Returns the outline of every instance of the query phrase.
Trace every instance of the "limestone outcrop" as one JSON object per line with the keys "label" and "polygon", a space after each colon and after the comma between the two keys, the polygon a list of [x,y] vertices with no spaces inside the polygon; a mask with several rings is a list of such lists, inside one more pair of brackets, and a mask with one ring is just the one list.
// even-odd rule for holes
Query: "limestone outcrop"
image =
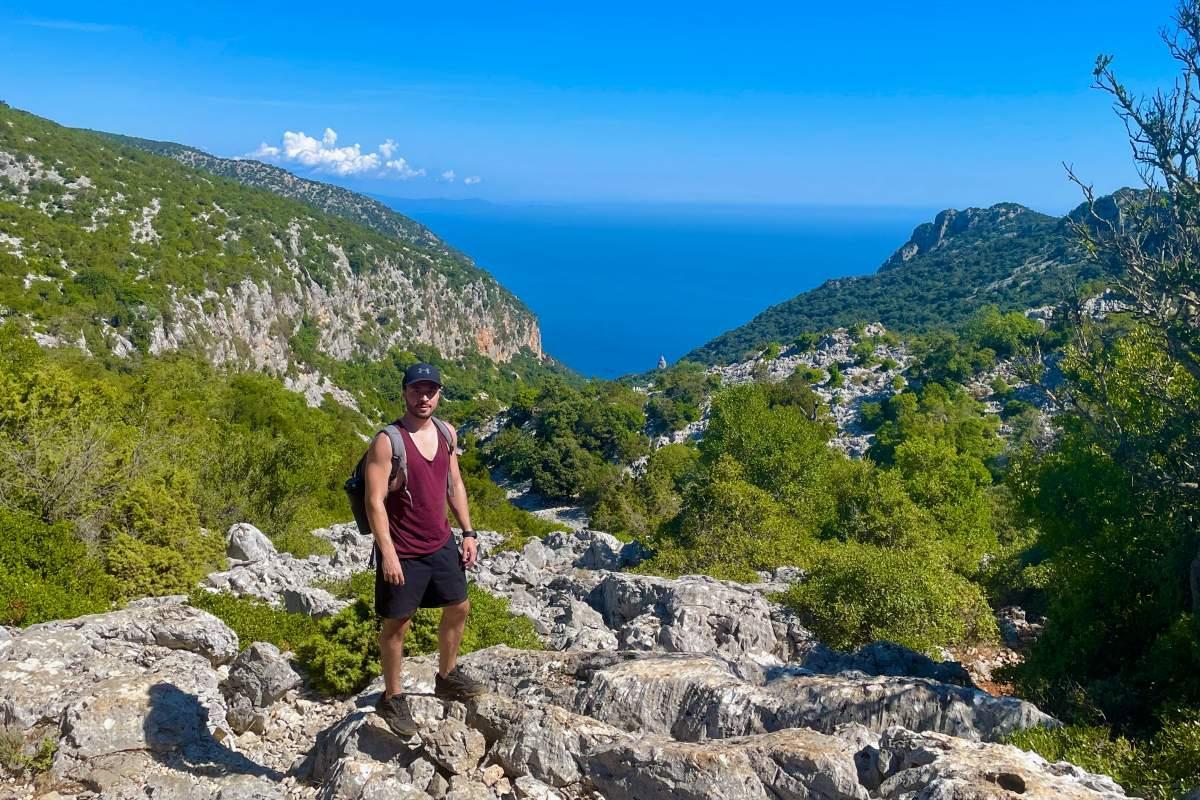
{"label": "limestone outcrop", "polygon": [[[881,642],[850,654],[828,649],[770,597],[805,574],[785,567],[748,586],[695,575],[669,579],[621,571],[643,558],[640,549],[597,531],[556,533],[516,551],[493,551],[500,537],[485,533],[477,583],[532,620],[550,649],[535,652],[496,647],[463,656],[462,667],[490,690],[465,705],[433,696],[435,661],[425,656],[406,662],[405,689],[420,732],[409,740],[396,737],[373,712],[381,680],[352,698],[325,698],[307,687],[288,654],[264,643],[240,642],[225,623],[175,597],[139,601],[120,611],[6,631],[0,639],[0,721],[31,743],[47,737],[58,743],[51,770],[36,788],[53,787],[59,798],[277,798],[455,800],[674,798],[804,798],[974,800],[981,798],[1124,798],[1112,780],[996,742],[1007,733],[1028,726],[1057,724],[1029,703],[976,690],[960,667]],[[335,556],[301,560],[267,550],[247,527],[230,533],[230,551],[241,553],[229,570],[209,576],[207,583],[286,606],[287,598],[363,568],[370,541],[350,525],[317,532],[335,546]],[[9,778],[0,797],[35,797],[34,784]]]}

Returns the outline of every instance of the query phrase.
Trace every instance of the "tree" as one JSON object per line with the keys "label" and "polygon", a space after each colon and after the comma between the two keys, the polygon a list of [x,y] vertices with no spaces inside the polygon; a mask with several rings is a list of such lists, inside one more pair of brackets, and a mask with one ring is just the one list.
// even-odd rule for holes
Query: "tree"
{"label": "tree", "polygon": [[1088,213],[1073,225],[1095,260],[1102,262],[1117,261],[1125,276],[1118,282],[1140,318],[1163,333],[1171,356],[1200,381],[1200,2],[1184,0],[1175,15],[1175,31],[1163,31],[1162,38],[1182,70],[1173,90],[1139,98],[1120,82],[1112,68],[1113,56],[1099,55],[1094,71],[1095,87],[1111,95],[1116,112],[1126,126],[1136,166],[1145,185],[1145,191],[1119,193],[1111,203],[1098,202],[1091,187],[1082,183],[1068,167],[1070,175],[1084,190]]}
{"label": "tree", "polygon": [[1055,449],[1040,459],[1018,459],[1009,482],[1041,534],[1032,557],[1051,577],[1046,583],[1047,628],[1016,677],[1020,690],[1060,714],[1089,722],[1099,719],[1139,732],[1151,729],[1174,709],[1200,706],[1200,590],[1197,585],[1200,505],[1200,225],[1200,3],[1184,0],[1164,41],[1182,70],[1173,90],[1139,99],[1116,79],[1110,55],[1097,58],[1094,85],[1113,99],[1115,111],[1124,123],[1145,188],[1101,200],[1072,173],[1087,199],[1082,213],[1075,215],[1074,228],[1091,258],[1117,276],[1117,290],[1131,313],[1099,316],[1075,311],[1072,344],[1065,349],[1062,368],[1068,382],[1058,398],[1067,412],[1055,421],[1060,431]]}

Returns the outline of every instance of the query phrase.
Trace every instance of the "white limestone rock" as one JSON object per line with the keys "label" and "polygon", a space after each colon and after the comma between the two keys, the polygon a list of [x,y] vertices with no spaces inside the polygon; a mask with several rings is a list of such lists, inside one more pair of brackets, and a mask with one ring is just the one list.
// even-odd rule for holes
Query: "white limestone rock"
{"label": "white limestone rock", "polygon": [[236,523],[230,527],[226,535],[227,542],[226,553],[230,559],[246,562],[253,562],[267,560],[278,554],[271,540],[257,528],[249,523]]}

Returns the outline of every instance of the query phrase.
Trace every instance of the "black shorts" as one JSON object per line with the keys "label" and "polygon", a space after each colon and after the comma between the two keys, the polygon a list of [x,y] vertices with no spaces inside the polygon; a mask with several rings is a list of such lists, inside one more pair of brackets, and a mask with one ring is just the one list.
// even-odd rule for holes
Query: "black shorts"
{"label": "black shorts", "polygon": [[443,547],[431,554],[400,561],[405,581],[403,585],[390,584],[383,579],[382,558],[378,558],[376,565],[375,598],[376,614],[381,618],[400,619],[412,616],[418,608],[438,608],[458,604],[467,598],[467,582],[456,539],[452,534]]}

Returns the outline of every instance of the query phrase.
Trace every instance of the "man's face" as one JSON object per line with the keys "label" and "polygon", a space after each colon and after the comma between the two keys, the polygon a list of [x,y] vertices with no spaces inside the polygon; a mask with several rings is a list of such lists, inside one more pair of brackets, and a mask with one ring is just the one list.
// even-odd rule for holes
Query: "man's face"
{"label": "man's face", "polygon": [[422,419],[432,416],[437,407],[440,396],[440,385],[431,381],[416,381],[407,385],[404,391],[407,411],[413,415]]}

